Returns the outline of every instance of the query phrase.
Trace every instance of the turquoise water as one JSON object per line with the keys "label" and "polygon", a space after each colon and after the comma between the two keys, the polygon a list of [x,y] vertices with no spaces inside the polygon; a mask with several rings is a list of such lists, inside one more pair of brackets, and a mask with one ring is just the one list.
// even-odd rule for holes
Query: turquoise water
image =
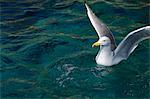
{"label": "turquoise water", "polygon": [[[14,98],[18,99],[23,98],[47,98],[51,99],[60,98],[82,99],[119,98],[150,98],[149,87],[150,74],[149,65],[150,67],[149,58],[149,40],[141,42],[138,47],[126,61],[122,61],[120,64],[111,67],[97,66],[94,59],[99,49],[91,47],[92,43],[97,40],[97,36],[87,17],[85,9],[82,0],[74,1],[76,0],[32,0],[26,1],[16,0],[0,0],[1,10],[0,8],[1,16],[1,32],[0,41],[1,51],[0,55],[1,59],[0,71],[1,75],[1,99]],[[133,30],[149,24],[148,5],[148,1],[134,0],[120,0],[116,1],[110,0],[89,0],[88,3],[92,9],[101,20],[109,26],[113,33],[118,44],[129,32]]]}

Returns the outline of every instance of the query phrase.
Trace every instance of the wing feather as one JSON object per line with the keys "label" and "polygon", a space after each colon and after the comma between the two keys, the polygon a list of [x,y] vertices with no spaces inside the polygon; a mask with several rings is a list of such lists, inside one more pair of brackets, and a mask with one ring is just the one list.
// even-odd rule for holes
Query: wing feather
{"label": "wing feather", "polygon": [[115,57],[121,60],[125,59],[129,58],[128,57],[134,50],[137,46],[138,44],[139,43],[144,40],[146,39],[150,39],[150,26],[146,26],[146,27],[141,28],[129,33],[121,42],[118,46],[115,51]]}
{"label": "wing feather", "polygon": [[99,38],[103,36],[106,36],[110,38],[111,42],[111,47],[112,51],[115,50],[116,46],[115,40],[111,32],[107,26],[100,20],[97,18],[97,17],[86,3],[85,4],[87,10],[87,14],[91,22],[99,37]]}

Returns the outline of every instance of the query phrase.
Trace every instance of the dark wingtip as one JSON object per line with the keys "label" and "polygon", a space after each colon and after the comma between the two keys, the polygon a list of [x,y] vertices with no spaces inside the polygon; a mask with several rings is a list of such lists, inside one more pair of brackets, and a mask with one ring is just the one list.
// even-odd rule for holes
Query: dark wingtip
{"label": "dark wingtip", "polygon": [[89,8],[87,4],[87,2],[88,1],[84,0],[84,4],[87,9]]}
{"label": "dark wingtip", "polygon": [[86,2],[88,1],[84,0],[84,3],[88,3]]}
{"label": "dark wingtip", "polygon": [[84,4],[87,5],[87,2],[88,1],[84,0]]}

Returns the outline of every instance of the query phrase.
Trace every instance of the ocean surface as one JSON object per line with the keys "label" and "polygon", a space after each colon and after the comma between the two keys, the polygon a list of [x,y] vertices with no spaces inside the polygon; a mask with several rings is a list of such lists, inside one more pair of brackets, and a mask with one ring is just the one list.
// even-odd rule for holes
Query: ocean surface
{"label": "ocean surface", "polygon": [[[123,61],[117,65],[110,67],[98,66],[95,62],[95,57],[99,49],[100,48],[92,48],[91,45],[98,39],[97,35],[90,22],[86,14],[86,10],[84,5],[83,0],[0,0],[0,27],[1,31],[0,36],[0,72],[1,78],[0,87],[1,99],[22,99],[26,98],[35,99],[94,99],[113,99],[122,98],[143,99],[150,98],[150,60],[149,45],[150,40],[146,40],[140,43],[139,45],[126,61]],[[149,0],[87,0],[88,4],[95,13],[112,31],[118,44],[129,32],[144,26],[149,25]]]}

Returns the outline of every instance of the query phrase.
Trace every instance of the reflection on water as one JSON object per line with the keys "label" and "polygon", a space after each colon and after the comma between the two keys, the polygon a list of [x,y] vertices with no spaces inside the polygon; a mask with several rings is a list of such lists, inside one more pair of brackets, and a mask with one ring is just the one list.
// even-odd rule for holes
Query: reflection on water
{"label": "reflection on water", "polygon": [[[1,8],[0,10],[1,16],[0,21],[1,32],[0,41],[1,51],[0,55],[1,61],[0,69],[1,75],[1,98],[23,98],[56,98],[60,97],[65,98],[67,97],[72,98],[92,98],[96,99],[103,98],[149,98],[149,66],[150,64],[148,60],[149,52],[148,40],[140,43],[138,48],[132,54],[127,61],[124,61],[117,65],[112,67],[97,66],[94,59],[98,49],[91,48],[92,43],[97,40],[96,33],[92,27],[86,15],[85,9],[82,0],[28,0],[24,1],[18,0],[2,0],[0,3]],[[147,1],[135,0],[134,1],[128,0],[123,1],[121,0],[116,1],[112,0],[88,0],[89,4],[96,14],[99,17],[108,25],[114,34],[117,42],[118,43],[131,31],[140,27],[148,25],[149,23],[148,9],[149,9]]]}

